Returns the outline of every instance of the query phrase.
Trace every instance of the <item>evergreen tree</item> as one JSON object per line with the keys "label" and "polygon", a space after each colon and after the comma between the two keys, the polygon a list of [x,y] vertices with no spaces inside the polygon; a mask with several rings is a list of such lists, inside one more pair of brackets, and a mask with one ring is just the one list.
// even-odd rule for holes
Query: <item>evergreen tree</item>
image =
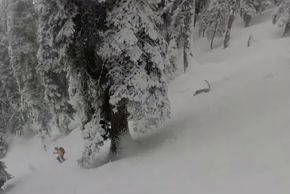
{"label": "evergreen tree", "polygon": [[202,14],[199,21],[200,27],[200,34],[204,34],[205,33],[208,40],[210,40],[210,48],[213,49],[213,43],[215,38],[218,37],[223,37],[223,36],[226,31],[227,27],[227,23],[230,11],[228,1],[226,0],[212,0],[208,7]]}
{"label": "evergreen tree", "polygon": [[274,15],[273,16],[273,24],[278,24],[279,27],[284,27],[283,37],[284,36],[288,34],[289,34],[290,30],[290,2],[286,0],[283,0],[279,5]]}
{"label": "evergreen tree", "polygon": [[241,5],[240,14],[244,21],[245,25],[245,27],[247,27],[249,26],[252,19],[256,14],[260,14],[269,6],[270,2],[269,0],[242,0],[241,3]]}
{"label": "evergreen tree", "polygon": [[0,161],[0,191],[3,191],[2,188],[7,181],[13,177],[6,171],[6,164],[5,166],[4,162]]}
{"label": "evergreen tree", "polygon": [[40,73],[45,90],[44,91],[46,102],[50,108],[50,112],[52,115],[53,123],[57,128],[59,130],[50,132],[51,133],[61,134],[66,134],[70,132],[69,124],[73,116],[74,111],[69,103],[68,84],[67,74],[68,66],[63,59],[65,55],[66,46],[67,46],[66,42],[73,33],[73,27],[72,16],[77,13],[73,6],[66,9],[65,5],[70,1],[46,0],[38,0],[35,2],[39,15],[39,39],[38,62],[39,60],[38,70]]}
{"label": "evergreen tree", "polygon": [[185,2],[184,1],[182,12],[184,13],[183,20],[184,26],[183,35],[184,39],[183,48],[183,55],[184,69],[185,72],[188,67],[189,67],[189,56],[192,56],[192,53],[189,51],[191,50],[192,36],[194,28],[194,23],[196,15],[195,10],[196,12],[195,1],[196,0],[189,0]]}
{"label": "evergreen tree", "polygon": [[32,0],[10,0],[8,5],[7,16],[8,14],[7,26],[9,45],[10,50],[9,51],[10,61],[16,81],[21,100],[19,109],[22,113],[27,126],[26,128],[31,128],[36,127],[36,132],[43,128],[42,122],[39,117],[45,106],[42,104],[43,94],[42,86],[40,85],[39,76],[36,69],[37,65],[37,61],[36,54],[38,49],[37,36],[37,25],[36,14]]}
{"label": "evergreen tree", "polygon": [[241,7],[240,14],[245,24],[245,27],[248,27],[249,26],[252,19],[255,16],[256,12],[254,0],[245,0],[241,2]]}
{"label": "evergreen tree", "polygon": [[[126,141],[131,141],[128,125],[128,120],[133,121],[133,131],[146,132],[147,129],[158,126],[168,115],[167,82],[168,78],[165,76],[171,73],[170,66],[165,56],[166,48],[166,43],[161,35],[157,26],[159,20],[153,9],[152,4],[145,1],[120,1],[116,2],[108,2],[108,4],[95,4],[95,8],[100,9],[104,5],[103,12],[92,12],[87,8],[83,10],[84,4],[77,4],[81,14],[75,17],[75,37],[81,36],[86,38],[90,37],[90,41],[96,44],[89,44],[80,45],[78,41],[74,41],[73,46],[69,53],[72,57],[76,53],[74,48],[83,47],[82,51],[72,64],[77,64],[75,61],[86,61],[83,65],[73,69],[75,77],[79,78],[83,77],[82,91],[72,90],[75,91],[75,96],[84,100],[86,121],[83,128],[83,132],[85,141],[85,149],[79,162],[81,166],[88,168],[96,166],[96,156],[100,147],[107,138],[111,138],[111,146],[110,159],[116,158],[121,150],[123,137],[126,136]],[[99,32],[83,24],[93,21],[99,28]],[[103,43],[99,49],[96,45],[101,39]],[[111,10],[109,15],[106,18],[106,8]],[[87,34],[92,31],[94,31],[95,36]],[[101,38],[99,35],[101,30],[104,32]],[[107,22],[107,27],[103,26],[103,22]],[[97,52],[92,54],[88,51],[94,51]],[[98,17],[93,13],[99,13]],[[98,19],[96,22],[93,18]],[[89,7],[93,7],[92,3]]]}
{"label": "evergreen tree", "polygon": [[[83,167],[88,168],[95,167],[98,150],[109,137],[111,141],[110,159],[116,158],[122,149],[122,140],[125,135],[127,141],[131,141],[128,122],[132,122],[132,130],[144,133],[151,129],[158,127],[169,115],[169,102],[167,96],[168,79],[172,77],[172,68],[166,56],[168,46],[159,28],[162,24],[157,12],[162,2],[140,0],[106,1],[84,1],[74,0],[68,1],[52,0],[38,0],[37,4],[40,10],[40,42],[39,59],[41,63],[41,69],[45,78],[48,72],[58,73],[65,72],[69,81],[62,91],[68,86],[69,101],[77,111],[82,123],[82,130],[85,143],[85,148],[79,163]],[[59,99],[63,99],[65,95],[58,94]],[[57,104],[58,100],[52,103]]]}
{"label": "evergreen tree", "polygon": [[[159,14],[162,20],[161,25],[160,23],[159,27],[163,36],[168,44],[168,46],[167,55],[172,66],[173,72],[176,72],[178,68],[176,61],[177,62],[179,55],[180,44],[179,47],[177,41],[177,37],[172,35],[173,29],[175,28],[176,20],[177,12],[179,12],[180,11],[176,9],[179,7],[175,5],[178,3],[178,4],[183,3],[179,0],[178,1],[172,0],[163,0],[159,5]],[[177,35],[177,32],[174,34]]]}
{"label": "evergreen tree", "polygon": [[133,123],[132,127],[135,132],[145,132],[149,129],[158,127],[169,115],[169,102],[167,96],[167,87],[169,76],[172,70],[165,54],[167,44],[155,24],[156,18],[155,14],[145,1],[141,0],[136,1],[128,0],[118,2],[110,13],[107,19],[110,28],[106,33],[106,38],[102,47],[98,52],[105,61],[105,68],[108,72],[107,75],[109,80],[108,89],[110,101],[109,101],[111,112],[111,132],[110,130],[112,144],[111,151],[112,154],[118,154],[120,147],[122,136],[130,136],[128,128],[128,123],[129,119]]}
{"label": "evergreen tree", "polygon": [[[177,0],[175,1],[171,0],[163,1],[163,5],[159,5],[162,7],[160,14],[163,20],[163,25],[160,27],[163,35],[169,46],[168,48],[167,55],[168,55],[173,68],[173,72],[177,72],[179,68],[177,65],[180,54],[183,56],[183,65],[182,70],[185,71],[188,67],[188,59],[191,54],[189,51],[191,46],[191,36],[193,33],[194,24],[196,13],[195,0]],[[179,52],[182,50],[182,53]]]}
{"label": "evergreen tree", "polygon": [[[173,17],[173,28],[171,28],[172,32],[171,37],[171,41],[169,45],[171,45],[173,40],[173,46],[176,43],[178,49],[182,49],[183,53],[182,52],[183,58],[184,67],[183,68],[185,72],[189,65],[188,63],[188,59],[190,54],[191,40],[191,36],[193,33],[195,13],[195,1],[191,0],[186,0],[181,2],[179,9],[177,11],[175,20]],[[176,61],[173,62],[176,63]]]}
{"label": "evergreen tree", "polygon": [[104,74],[102,62],[96,53],[96,48],[100,43],[100,39],[99,32],[104,28],[105,16],[106,7],[101,3],[94,1],[78,1],[40,0],[37,4],[40,10],[40,19],[41,17],[40,27],[42,33],[41,38],[40,54],[39,58],[43,63],[47,63],[47,59],[51,58],[48,64],[42,67],[52,67],[43,71],[44,72],[55,70],[54,74],[63,72],[67,75],[68,79],[67,85],[62,87],[64,91],[68,86],[67,94],[63,95],[58,95],[59,100],[50,102],[55,105],[67,95],[70,97],[69,101],[77,111],[79,117],[82,123],[82,130],[85,143],[85,148],[82,157],[79,161],[80,165],[87,168],[95,166],[94,160],[98,149],[104,140],[99,134],[100,129],[98,129],[100,119],[105,114],[102,107],[105,101],[107,101],[108,97],[104,97],[102,87],[106,82],[100,79],[102,74]]}
{"label": "evergreen tree", "polygon": [[[101,3],[91,1],[83,2],[74,1],[79,13],[74,16],[74,32],[71,38],[72,42],[68,44],[66,55],[71,59],[69,68],[70,76],[70,86],[71,102],[78,98],[80,103],[73,103],[75,107],[85,105],[81,111],[83,126],[83,136],[85,140],[85,147],[82,157],[79,161],[80,165],[86,168],[91,168],[96,166],[96,159],[99,148],[107,138],[111,138],[111,159],[116,158],[121,149],[122,136],[128,137],[127,142],[130,137],[128,126],[128,119],[135,123],[133,127],[135,131],[140,131],[145,132],[145,129],[156,127],[159,124],[168,116],[168,100],[166,94],[168,78],[165,75],[171,74],[170,66],[165,56],[166,44],[157,27],[159,19],[156,15],[150,3],[143,1],[124,1]],[[112,10],[107,18],[105,16],[108,9]],[[102,40],[101,49],[97,46]],[[128,35],[133,35],[128,39]],[[107,124],[103,125],[101,121]],[[107,26],[104,25],[106,21]]]}
{"label": "evergreen tree", "polygon": [[7,140],[6,142],[8,136],[15,133],[20,131],[24,122],[21,111],[19,111],[20,97],[18,89],[17,91],[17,86],[13,72],[13,70],[10,64],[10,60],[8,52],[8,48],[7,25],[7,19],[6,21],[7,15],[7,1],[1,1],[0,8],[1,21],[0,26],[0,158],[4,157],[7,151],[8,145]]}
{"label": "evergreen tree", "polygon": [[195,27],[196,23],[200,17],[200,16],[205,9],[206,11],[206,9],[210,2],[210,0],[195,0],[195,14],[194,21],[194,25]]}
{"label": "evergreen tree", "polygon": [[0,134],[0,158],[4,158],[5,157],[8,150],[8,144],[7,140],[8,138],[8,134],[10,135],[5,129],[1,129]]}
{"label": "evergreen tree", "polygon": [[100,124],[100,120],[106,120],[108,123],[110,114],[107,107],[109,97],[105,90],[105,86],[108,81],[105,75],[106,71],[104,67],[103,62],[96,52],[96,50],[102,39],[100,34],[106,29],[105,22],[106,14],[108,6],[105,2],[85,1],[74,1],[79,13],[74,18],[74,34],[72,38],[72,42],[69,46],[67,54],[72,61],[70,63],[70,97],[73,105],[77,111],[82,123],[82,131],[85,144],[84,150],[81,157],[78,161],[81,166],[87,168],[91,168],[97,166],[96,159],[99,149],[107,138],[105,135],[109,131],[105,131]]}

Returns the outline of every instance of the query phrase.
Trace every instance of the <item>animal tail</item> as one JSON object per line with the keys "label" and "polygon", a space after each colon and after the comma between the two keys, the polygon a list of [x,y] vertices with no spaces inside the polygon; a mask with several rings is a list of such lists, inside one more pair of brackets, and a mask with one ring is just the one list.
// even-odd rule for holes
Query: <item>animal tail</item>
{"label": "animal tail", "polygon": [[208,86],[208,90],[212,89],[211,88],[210,84],[207,80],[203,80],[207,83]]}

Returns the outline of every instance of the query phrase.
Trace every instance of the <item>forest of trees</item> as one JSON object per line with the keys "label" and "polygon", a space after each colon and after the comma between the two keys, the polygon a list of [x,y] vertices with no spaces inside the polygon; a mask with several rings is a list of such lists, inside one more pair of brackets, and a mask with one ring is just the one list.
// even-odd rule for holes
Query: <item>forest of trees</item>
{"label": "forest of trees", "polygon": [[[210,43],[210,48],[214,49],[214,39],[219,38],[224,38],[224,49],[230,46],[230,33],[235,17],[239,14],[244,22],[246,27],[251,25],[252,18],[264,11],[269,6],[278,6],[277,10],[273,17],[273,23],[284,27],[284,36],[290,31],[290,2],[285,0],[143,0],[1,0],[0,11],[1,16],[0,29],[0,150],[0,156],[4,157],[8,147],[10,137],[15,135],[32,136],[38,135],[42,140],[68,135],[73,129],[71,123],[78,120],[85,144],[82,156],[78,162],[83,168],[92,168],[96,166],[95,160],[101,147],[108,138],[111,143],[109,159],[113,160],[118,158],[122,148],[121,141],[132,141],[129,131],[128,121],[132,123],[132,130],[139,133],[146,133],[151,130],[157,129],[164,121],[170,117],[170,103],[168,97],[168,84],[177,74],[178,70],[186,71],[190,64],[192,37],[194,29],[198,29],[200,37],[206,37]],[[182,55],[182,63],[176,63]]]}

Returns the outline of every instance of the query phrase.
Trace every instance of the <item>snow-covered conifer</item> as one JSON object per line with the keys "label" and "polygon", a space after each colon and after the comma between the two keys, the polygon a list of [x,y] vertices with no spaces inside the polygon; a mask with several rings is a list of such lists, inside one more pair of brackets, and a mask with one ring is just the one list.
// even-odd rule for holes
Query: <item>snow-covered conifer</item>
{"label": "snow-covered conifer", "polygon": [[290,30],[290,1],[286,0],[283,0],[278,7],[276,11],[273,16],[273,24],[277,24],[279,27],[283,27],[284,29],[283,36],[288,34]]}
{"label": "snow-covered conifer", "polygon": [[[176,73],[180,72],[180,70],[185,71],[189,65],[188,62],[190,53],[189,50],[191,46],[191,35],[193,34],[193,30],[195,18],[195,1],[189,0],[182,0],[172,1],[168,0],[164,1],[161,9],[160,14],[163,20],[162,23],[163,24],[160,28],[165,39],[169,45],[167,52],[169,58],[172,65],[173,71]],[[183,66],[178,68],[178,62],[180,58],[180,55],[183,56]]]}
{"label": "snow-covered conifer", "polygon": [[1,21],[0,28],[0,128],[2,141],[5,145],[6,135],[9,134],[14,134],[21,129],[24,121],[22,115],[20,110],[19,112],[20,97],[19,93],[12,68],[10,64],[10,60],[8,52],[8,47],[9,47],[8,43],[7,30],[7,1],[1,1],[0,8]]}
{"label": "snow-covered conifer", "polygon": [[[171,37],[171,41],[173,41],[173,46],[175,41],[177,45],[177,48],[182,50],[183,62],[183,69],[185,72],[189,65],[189,61],[188,63],[190,53],[191,43],[192,43],[191,36],[193,34],[195,15],[195,1],[189,0],[185,0],[181,2],[180,7],[176,12],[177,12],[175,17],[173,17],[173,28],[171,28],[172,32]],[[174,61],[176,67],[176,65],[177,61]]]}
{"label": "snow-covered conifer", "polygon": [[13,177],[6,171],[6,164],[5,166],[4,162],[0,161],[0,189],[2,192],[2,188],[7,181]]}
{"label": "snow-covered conifer", "polygon": [[73,113],[72,106],[67,102],[69,101],[67,71],[69,61],[65,54],[70,38],[74,31],[74,25],[72,19],[77,12],[76,8],[71,1],[47,0],[38,0],[35,2],[39,15],[39,42],[40,44],[38,52],[38,58],[39,64],[38,69],[42,77],[42,81],[45,89],[45,98],[50,108],[50,113],[52,114],[54,125],[56,125],[58,129],[55,133],[66,134],[70,132],[69,124]]}
{"label": "snow-covered conifer", "polygon": [[17,88],[20,94],[21,101],[19,108],[23,115],[25,121],[31,129],[33,123],[37,127],[36,131],[43,127],[40,122],[39,115],[44,106],[43,101],[43,89],[40,83],[39,75],[36,68],[38,63],[36,56],[38,48],[37,35],[37,18],[33,3],[33,0],[10,0],[8,4],[7,13],[7,31],[9,43],[9,48],[10,64],[13,70],[14,76],[16,78]]}
{"label": "snow-covered conifer", "polygon": [[268,0],[241,0],[240,10],[240,14],[244,21],[245,25],[245,27],[247,27],[249,26],[252,19],[256,14],[260,14],[261,13],[270,5],[270,1]]}
{"label": "snow-covered conifer", "polygon": [[107,75],[109,82],[110,105],[112,109],[111,122],[111,135],[114,149],[113,152],[118,152],[119,146],[118,142],[120,137],[128,132],[128,119],[133,123],[132,127],[135,132],[145,132],[150,129],[157,128],[169,115],[169,102],[167,96],[168,81],[172,71],[168,60],[165,54],[167,45],[155,23],[155,14],[145,1],[141,0],[134,1],[129,0],[118,2],[107,18],[108,24],[111,28],[106,33],[106,38],[102,47],[98,52],[105,61],[105,67],[108,71]]}
{"label": "snow-covered conifer", "polygon": [[228,18],[230,13],[229,4],[227,0],[212,0],[208,7],[202,14],[200,17],[199,21],[200,27],[200,34],[205,34],[207,38],[210,42],[210,48],[213,49],[213,44],[214,40],[217,36],[217,38],[223,37],[223,36],[226,31]]}
{"label": "snow-covered conifer", "polygon": [[211,0],[195,0],[195,11],[194,26],[195,26],[200,17],[201,14],[202,16],[202,12],[205,11]]}

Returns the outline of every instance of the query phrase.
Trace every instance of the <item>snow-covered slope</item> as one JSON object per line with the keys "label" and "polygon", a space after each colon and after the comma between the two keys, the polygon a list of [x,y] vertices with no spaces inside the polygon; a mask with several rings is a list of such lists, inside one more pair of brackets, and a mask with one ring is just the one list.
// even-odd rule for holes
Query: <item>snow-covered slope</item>
{"label": "snow-covered slope", "polygon": [[[281,30],[271,24],[271,13],[267,13],[254,20],[255,25],[245,29],[239,20],[235,24],[232,35],[233,39],[229,48],[225,50],[218,47],[210,52],[208,44],[205,40],[197,40],[193,51],[195,58],[188,73],[177,78],[170,87],[170,97],[172,105],[172,119],[166,123],[163,132],[147,139],[136,145],[136,149],[124,159],[104,165],[92,170],[85,170],[78,167],[76,161],[81,152],[81,140],[77,131],[65,139],[61,139],[48,147],[48,153],[41,150],[37,139],[27,142],[18,139],[5,160],[9,170],[15,177],[7,186],[9,194],[123,194],[256,194],[281,194],[290,192],[290,86],[290,38],[281,38]],[[52,154],[54,145],[63,145],[67,150],[67,161],[59,165]],[[194,91],[205,85],[204,78],[210,81],[213,90],[208,94],[203,94],[193,97]],[[249,35],[253,35],[250,48],[246,47]]]}

